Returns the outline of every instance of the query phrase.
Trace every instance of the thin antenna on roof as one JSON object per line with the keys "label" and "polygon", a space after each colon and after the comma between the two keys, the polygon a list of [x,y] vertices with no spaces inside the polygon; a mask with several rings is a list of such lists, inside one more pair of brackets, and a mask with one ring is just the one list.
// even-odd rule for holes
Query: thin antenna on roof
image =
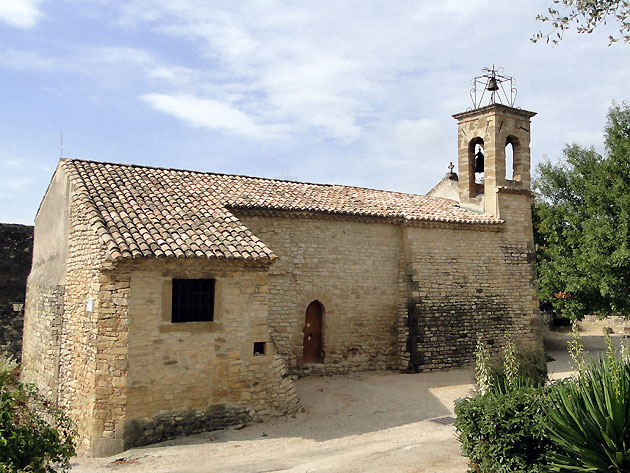
{"label": "thin antenna on roof", "polygon": [[63,158],[63,135],[61,132],[60,137],[60,158]]}

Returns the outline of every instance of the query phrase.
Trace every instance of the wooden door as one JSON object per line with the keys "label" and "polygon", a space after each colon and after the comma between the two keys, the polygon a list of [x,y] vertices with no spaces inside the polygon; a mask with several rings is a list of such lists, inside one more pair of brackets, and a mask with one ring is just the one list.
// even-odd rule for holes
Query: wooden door
{"label": "wooden door", "polygon": [[304,334],[303,345],[303,363],[322,363],[322,317],[323,313],[321,304],[316,301],[310,303],[306,311],[305,323],[303,330]]}

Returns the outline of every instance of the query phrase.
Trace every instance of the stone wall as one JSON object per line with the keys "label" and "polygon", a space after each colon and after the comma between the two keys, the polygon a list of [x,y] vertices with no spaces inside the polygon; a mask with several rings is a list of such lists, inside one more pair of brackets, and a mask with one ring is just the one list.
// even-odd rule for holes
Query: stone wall
{"label": "stone wall", "polygon": [[68,244],[69,220],[69,200],[70,190],[65,173],[57,171],[53,177],[45,197],[35,218],[34,243],[31,271],[28,277],[26,302],[24,309],[24,318],[22,376],[25,380],[36,384],[49,399],[58,401],[59,364],[62,322],[66,277],[66,252]]}
{"label": "stone wall", "polygon": [[[125,448],[166,439],[179,434],[187,434],[295,411],[300,408],[298,398],[281,358],[277,356],[267,323],[268,297],[268,266],[247,266],[234,262],[213,262],[206,260],[159,260],[130,263],[117,271],[119,276],[128,271],[130,286],[128,302],[129,314],[129,328],[127,394],[125,433]],[[214,322],[171,323],[170,300],[172,278],[210,278],[216,280]],[[253,342],[266,342],[265,355],[254,355]]]}
{"label": "stone wall", "polygon": [[0,224],[0,350],[15,358],[21,360],[23,322],[24,318],[23,311],[14,312],[12,302],[25,302],[26,282],[31,267],[33,240],[33,226],[13,224]]}
{"label": "stone wall", "polygon": [[[105,261],[105,251],[102,243],[94,231],[85,213],[80,210],[79,195],[72,192],[71,186],[62,170],[57,169],[36,218],[35,241],[32,270],[29,276],[25,316],[22,376],[25,381],[33,382],[50,398],[67,411],[76,423],[80,438],[79,450],[83,452],[100,448],[95,442],[95,425],[99,423],[96,408],[96,395],[103,388],[99,370],[105,367],[96,363],[100,343],[99,300],[101,269]],[[101,355],[108,358],[112,353],[106,352]]]}
{"label": "stone wall", "polygon": [[513,334],[515,340],[524,347],[539,349],[540,339],[535,325],[539,322],[537,313],[532,306],[534,295],[529,277],[532,254],[528,248],[509,242],[505,231],[483,231],[481,226],[475,231],[422,228],[409,228],[407,235],[409,249],[408,284],[413,288],[408,297],[408,326],[415,328],[409,333],[414,339],[406,341],[404,350],[409,355],[400,367],[418,371],[437,370],[465,366],[472,363],[477,334],[481,335],[493,352],[504,344],[506,334]]}
{"label": "stone wall", "polygon": [[596,315],[588,315],[581,320],[578,325],[580,332],[598,333],[623,334],[626,336],[630,335],[630,320],[629,320],[622,316],[609,316],[603,319],[598,318]]}
{"label": "stone wall", "polygon": [[[498,225],[441,224],[428,222],[407,226],[395,221],[363,220],[327,215],[302,215],[273,212],[238,210],[239,217],[279,258],[270,268],[269,323],[281,354],[294,372],[339,373],[355,370],[400,368],[421,371],[467,366],[473,361],[476,339],[478,332],[496,352],[504,342],[506,333],[513,333],[525,348],[541,349],[540,321],[532,284],[534,275],[529,199],[523,195],[501,194],[501,209],[510,222]],[[325,307],[323,335],[325,356],[323,364],[301,366],[305,307],[313,300],[319,300]]]}
{"label": "stone wall", "polygon": [[269,270],[269,324],[280,353],[294,372],[302,373],[303,335],[306,308],[313,301],[318,300],[324,307],[323,332],[324,364],[308,366],[308,371],[328,374],[370,369],[393,369],[397,363],[397,321],[399,289],[400,227],[375,219],[367,222],[329,216],[285,215],[278,213],[269,217],[238,211],[239,217],[278,257]]}
{"label": "stone wall", "polygon": [[40,285],[36,287],[28,287],[26,305],[29,309],[29,315],[24,327],[24,340],[22,366],[22,375],[25,381],[35,383],[46,398],[56,403],[58,402],[59,365],[61,332],[65,290],[65,286],[44,286]]}

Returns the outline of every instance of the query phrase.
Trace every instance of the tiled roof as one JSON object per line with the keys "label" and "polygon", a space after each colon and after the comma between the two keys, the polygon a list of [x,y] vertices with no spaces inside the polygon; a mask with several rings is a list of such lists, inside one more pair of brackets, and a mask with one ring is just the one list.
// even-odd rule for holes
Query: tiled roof
{"label": "tiled roof", "polygon": [[303,183],[251,177],[78,160],[62,159],[61,164],[77,188],[83,209],[106,246],[111,259],[143,257],[200,257],[257,260],[271,260],[275,258],[273,252],[248,229],[230,210],[239,208],[321,212],[345,215],[399,218],[409,220],[488,224],[501,223],[497,219],[462,209],[457,202],[448,199],[346,186]]}

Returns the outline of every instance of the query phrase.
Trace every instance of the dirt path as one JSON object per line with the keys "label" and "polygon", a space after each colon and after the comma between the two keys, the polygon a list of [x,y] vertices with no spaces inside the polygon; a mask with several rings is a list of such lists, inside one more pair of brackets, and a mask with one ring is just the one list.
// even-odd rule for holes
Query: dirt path
{"label": "dirt path", "polygon": [[[447,372],[409,375],[391,372],[362,373],[345,376],[301,378],[295,384],[306,411],[295,416],[275,419],[238,430],[231,429],[182,438],[146,447],[133,449],[111,458],[99,459],[78,458],[73,463],[72,473],[138,472],[175,473],[272,473],[372,473],[392,472],[409,473],[465,473],[467,461],[461,454],[453,425],[436,424],[432,419],[453,415],[453,400],[472,394],[472,370],[455,370]],[[556,360],[548,364],[552,378],[566,377],[571,373],[570,360],[566,350],[567,333],[552,333],[545,336],[546,351]],[[586,349],[594,356],[606,350],[602,334],[593,332],[582,335]],[[112,463],[119,458],[126,459],[121,463]],[[619,337],[614,337],[615,344],[619,344]]]}
{"label": "dirt path", "polygon": [[[345,376],[304,378],[297,381],[296,386],[306,411],[293,417],[276,419],[239,430],[232,429],[193,436],[147,447],[133,449],[111,458],[99,459],[79,458],[73,462],[72,473],[125,472],[232,472],[236,473],[299,472],[406,472],[464,473],[467,460],[461,456],[453,426],[434,423],[430,419],[453,415],[453,400],[470,394],[472,374],[470,370],[456,370],[451,372],[408,375],[388,372],[366,373]],[[126,464],[111,463],[117,458],[126,458]]]}

